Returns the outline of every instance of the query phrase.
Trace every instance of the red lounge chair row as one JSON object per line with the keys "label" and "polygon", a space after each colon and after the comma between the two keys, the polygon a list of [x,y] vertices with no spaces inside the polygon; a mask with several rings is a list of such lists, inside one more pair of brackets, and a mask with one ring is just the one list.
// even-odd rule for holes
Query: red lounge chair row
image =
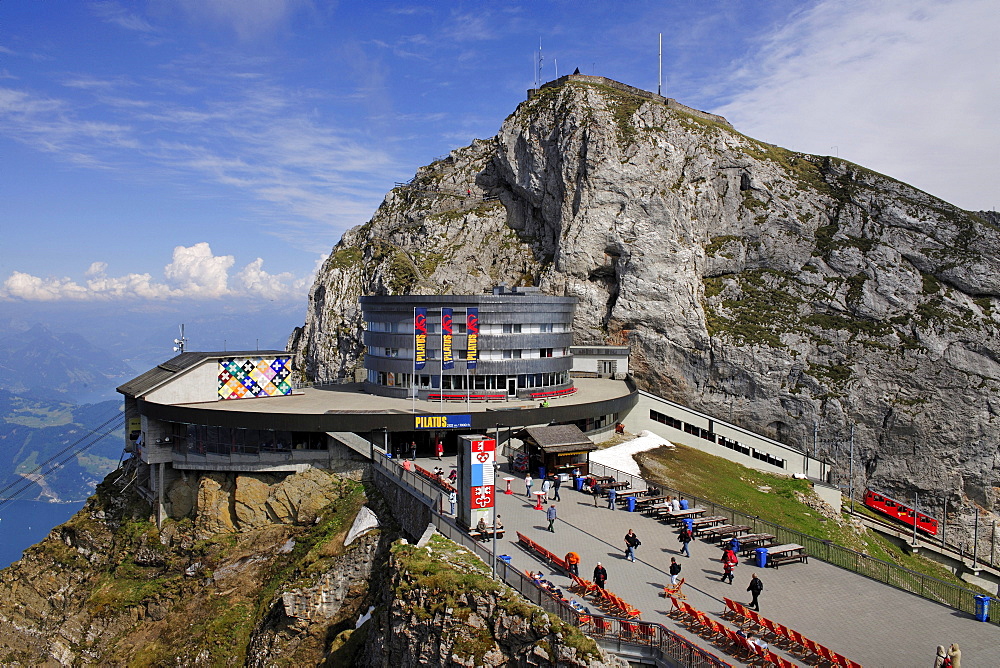
{"label": "red lounge chair row", "polygon": [[571,589],[578,592],[581,596],[594,595],[594,602],[609,614],[633,619],[637,619],[641,616],[641,612],[614,594],[574,574],[564,560],[518,531],[517,533],[519,544],[569,575],[573,581]]}
{"label": "red lounge chair row", "polygon": [[554,565],[567,574],[571,574],[571,570],[564,560],[519,532],[517,533],[519,544],[534,553],[545,561]]}
{"label": "red lounge chair row", "polygon": [[570,387],[559,390],[536,392],[531,393],[530,396],[533,399],[537,399],[552,398],[570,395],[577,391],[575,387]]}
{"label": "red lounge chair row", "polygon": [[762,648],[731,628],[712,619],[685,602],[670,596],[673,607],[671,613],[683,616],[689,629],[712,642],[727,652],[750,665],[773,666],[780,668],[794,668],[794,664],[771,650]]}
{"label": "red lounge chair row", "polygon": [[431,472],[413,463],[412,467],[414,472],[415,472],[430,480],[443,489],[448,492],[457,491],[452,485],[436,476]]}
{"label": "red lounge chair row", "polygon": [[839,668],[862,668],[859,664],[837,653],[789,628],[760,616],[757,612],[729,599],[725,598],[727,613],[735,619],[748,622],[756,626],[762,634],[769,634],[773,642],[784,646],[791,652],[804,656],[811,655],[820,661],[818,665],[827,665]]}

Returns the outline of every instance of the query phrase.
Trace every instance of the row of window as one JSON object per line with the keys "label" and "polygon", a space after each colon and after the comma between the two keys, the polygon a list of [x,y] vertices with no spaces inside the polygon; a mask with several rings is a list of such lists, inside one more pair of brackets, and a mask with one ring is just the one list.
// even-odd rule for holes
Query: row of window
{"label": "row of window", "polygon": [[785,468],[787,461],[738,442],[716,434],[711,431],[650,409],[649,419],[661,423],[684,432],[712,442],[780,468]]}
{"label": "row of window", "polygon": [[319,433],[279,431],[196,425],[174,424],[172,437],[174,442],[173,448],[177,453],[198,454],[220,454],[224,455],[239,454],[248,454],[255,455],[268,452],[289,452],[293,450],[327,450],[327,435]]}
{"label": "row of window", "polygon": [[[486,360],[513,359],[534,359],[539,358],[562,357],[569,355],[569,348],[518,349],[488,350],[481,350],[479,359]],[[369,356],[392,358],[413,359],[413,349],[376,346],[369,346],[367,350]],[[452,348],[453,359],[465,361],[468,357],[468,350],[463,348]],[[441,350],[434,348],[426,348],[427,358],[431,360],[441,359]]]}
{"label": "row of window", "polygon": [[[468,387],[473,390],[496,390],[507,391],[510,387],[509,380],[515,380],[517,389],[531,389],[564,385],[569,383],[569,372],[519,374],[515,376],[497,375],[478,375],[474,376],[452,375],[416,374],[417,388],[424,389],[464,390]],[[368,382],[389,387],[410,387],[414,377],[411,373],[377,371],[368,369]]]}
{"label": "row of window", "polygon": [[[569,331],[569,326],[564,323],[498,323],[494,324],[480,324],[480,334],[552,333],[560,333]],[[410,320],[392,322],[370,321],[366,322],[366,330],[372,332],[413,334],[413,325]],[[467,327],[464,312],[460,320],[457,311],[454,315],[452,334],[457,335],[467,335]],[[429,317],[427,324],[427,334],[441,334],[440,322],[432,322]]]}

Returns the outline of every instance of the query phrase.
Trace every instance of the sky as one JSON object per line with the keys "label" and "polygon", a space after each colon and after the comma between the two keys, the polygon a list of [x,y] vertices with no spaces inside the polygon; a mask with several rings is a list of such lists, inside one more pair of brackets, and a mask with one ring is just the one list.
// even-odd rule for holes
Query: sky
{"label": "sky", "polygon": [[389,189],[447,151],[493,135],[537,80],[539,53],[543,82],[578,69],[656,91],[658,33],[663,35],[663,93],[690,106],[725,115],[744,134],[794,150],[839,156],[916,186],[966,209],[992,209],[999,203],[1000,62],[994,45],[1000,22],[1000,4],[992,0],[826,0],[619,2],[576,1],[434,2],[325,2],[318,0],[49,0],[0,4],[0,330],[26,328],[38,320],[93,327],[114,315],[125,318],[138,337],[153,320],[168,352],[173,323],[188,322],[189,349],[214,350],[279,341],[305,317],[307,291],[319,264],[344,231],[369,219]]}

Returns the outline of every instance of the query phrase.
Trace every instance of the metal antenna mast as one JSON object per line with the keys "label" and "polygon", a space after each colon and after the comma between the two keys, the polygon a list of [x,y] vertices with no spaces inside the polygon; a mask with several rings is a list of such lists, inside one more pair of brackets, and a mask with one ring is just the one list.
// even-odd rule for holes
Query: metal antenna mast
{"label": "metal antenna mast", "polygon": [[176,352],[184,353],[187,341],[185,334],[185,325],[181,324],[179,329],[180,331],[180,338],[174,339],[174,344],[173,350]]}
{"label": "metal antenna mast", "polygon": [[659,58],[658,81],[658,95],[662,95],[662,33],[659,33]]}
{"label": "metal antenna mast", "polygon": [[538,87],[540,87],[543,81],[542,76],[543,57],[542,50],[542,43],[539,37],[538,67],[537,74]]}

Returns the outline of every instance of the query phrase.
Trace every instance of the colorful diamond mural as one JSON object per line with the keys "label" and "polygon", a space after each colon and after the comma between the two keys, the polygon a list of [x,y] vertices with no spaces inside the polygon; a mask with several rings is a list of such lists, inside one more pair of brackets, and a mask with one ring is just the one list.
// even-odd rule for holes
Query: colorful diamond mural
{"label": "colorful diamond mural", "polygon": [[289,381],[291,361],[290,357],[267,358],[257,357],[255,358],[222,358],[219,363],[218,384],[218,396],[223,399],[235,399],[289,395],[293,392]]}

